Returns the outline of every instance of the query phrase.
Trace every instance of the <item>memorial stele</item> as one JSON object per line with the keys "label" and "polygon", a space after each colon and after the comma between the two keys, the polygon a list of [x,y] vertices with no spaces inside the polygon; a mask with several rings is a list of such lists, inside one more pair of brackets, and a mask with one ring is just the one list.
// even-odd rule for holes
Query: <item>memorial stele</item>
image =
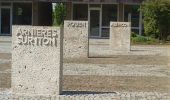
{"label": "memorial stele", "polygon": [[131,23],[129,22],[111,22],[110,25],[110,48],[112,52],[130,52],[130,43],[131,27]]}
{"label": "memorial stele", "polygon": [[64,58],[70,59],[71,58],[87,58],[88,56],[88,22],[86,21],[64,21]]}
{"label": "memorial stele", "polygon": [[52,96],[53,95],[57,95],[61,94],[62,84],[62,62],[63,56],[62,51],[62,38],[61,29],[58,27],[51,27],[31,26],[13,26],[12,29],[12,81],[12,90],[14,94],[19,95],[48,95]]}

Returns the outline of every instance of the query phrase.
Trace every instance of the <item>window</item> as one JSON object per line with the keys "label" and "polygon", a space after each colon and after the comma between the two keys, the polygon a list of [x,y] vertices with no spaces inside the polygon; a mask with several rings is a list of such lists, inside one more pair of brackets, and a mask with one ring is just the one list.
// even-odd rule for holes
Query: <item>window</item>
{"label": "window", "polygon": [[86,4],[74,4],[73,7],[73,20],[88,20],[88,5]]}
{"label": "window", "polygon": [[109,4],[103,4],[102,9],[102,37],[109,37],[109,33],[110,23],[112,21],[117,21],[117,5]]}
{"label": "window", "polygon": [[13,24],[16,25],[31,25],[32,23],[32,3],[14,3],[13,6]]}
{"label": "window", "polygon": [[124,8],[124,21],[129,22],[127,21],[131,21],[132,31],[138,33],[139,29],[139,25],[140,11],[139,10],[140,6],[138,5],[125,5]]}

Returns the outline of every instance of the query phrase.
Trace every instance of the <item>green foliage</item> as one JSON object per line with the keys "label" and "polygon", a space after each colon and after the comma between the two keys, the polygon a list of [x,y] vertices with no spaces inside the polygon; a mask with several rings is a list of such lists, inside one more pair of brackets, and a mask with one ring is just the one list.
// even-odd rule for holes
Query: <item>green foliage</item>
{"label": "green foliage", "polygon": [[65,17],[66,17],[66,6],[62,3],[58,3],[57,5],[56,3],[55,9],[53,13],[53,24],[58,26],[63,25]]}
{"label": "green foliage", "polygon": [[147,38],[143,36],[137,35],[137,36],[132,38],[132,42],[135,43],[139,43],[148,41],[147,40]]}
{"label": "green foliage", "polygon": [[145,0],[145,2],[143,4],[142,9],[141,9],[144,15],[144,23],[145,33],[147,36],[151,36],[151,35],[156,37],[156,38],[160,37],[159,38],[165,41],[168,35],[169,33],[170,35],[170,28],[169,30],[170,26],[170,1],[168,0]]}
{"label": "green foliage", "polygon": [[131,35],[131,37],[137,37],[137,34],[134,32],[132,32]]}
{"label": "green foliage", "polygon": [[141,35],[136,35],[136,37],[132,37],[131,35],[131,43],[134,44],[154,44],[158,43],[158,40],[154,38],[150,37],[140,36]]}

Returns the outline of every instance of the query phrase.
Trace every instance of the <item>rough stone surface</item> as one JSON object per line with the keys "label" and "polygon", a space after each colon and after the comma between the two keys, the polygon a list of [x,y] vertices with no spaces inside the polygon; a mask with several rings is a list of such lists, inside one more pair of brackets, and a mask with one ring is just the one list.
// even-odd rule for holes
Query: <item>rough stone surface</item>
{"label": "rough stone surface", "polygon": [[131,26],[130,22],[111,22],[110,25],[110,47],[112,51],[113,52],[117,51],[118,52],[129,52],[130,50],[130,38],[131,30]]}
{"label": "rough stone surface", "polygon": [[83,57],[87,58],[88,56],[88,22],[86,21],[65,21],[64,24],[64,58],[85,58]]}
{"label": "rough stone surface", "polygon": [[60,34],[60,28],[56,27],[41,27],[35,26],[37,27],[27,26],[13,26],[13,30],[12,35],[13,35],[12,40],[12,89],[14,94],[19,95],[56,95],[60,94],[62,84],[61,86],[60,80],[62,76],[62,40]]}
{"label": "rough stone surface", "polygon": [[69,92],[62,95],[56,96],[30,96],[32,97],[28,96],[16,96],[18,97],[11,95],[11,93],[9,92],[3,92],[5,93],[0,93],[0,100],[170,100],[170,94],[168,93],[152,92],[123,92],[107,93],[89,93],[87,92],[88,93],[83,93]]}

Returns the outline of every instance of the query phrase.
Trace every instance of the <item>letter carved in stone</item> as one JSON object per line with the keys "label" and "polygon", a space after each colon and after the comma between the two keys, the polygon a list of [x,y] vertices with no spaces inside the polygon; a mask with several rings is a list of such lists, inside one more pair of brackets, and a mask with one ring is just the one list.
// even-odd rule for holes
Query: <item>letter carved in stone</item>
{"label": "letter carved in stone", "polygon": [[28,29],[21,29],[19,28],[17,32],[17,36],[18,42],[19,45],[23,45],[38,46],[56,46],[57,48],[57,41],[58,35],[58,31],[53,29],[36,29],[34,28],[26,30]]}

